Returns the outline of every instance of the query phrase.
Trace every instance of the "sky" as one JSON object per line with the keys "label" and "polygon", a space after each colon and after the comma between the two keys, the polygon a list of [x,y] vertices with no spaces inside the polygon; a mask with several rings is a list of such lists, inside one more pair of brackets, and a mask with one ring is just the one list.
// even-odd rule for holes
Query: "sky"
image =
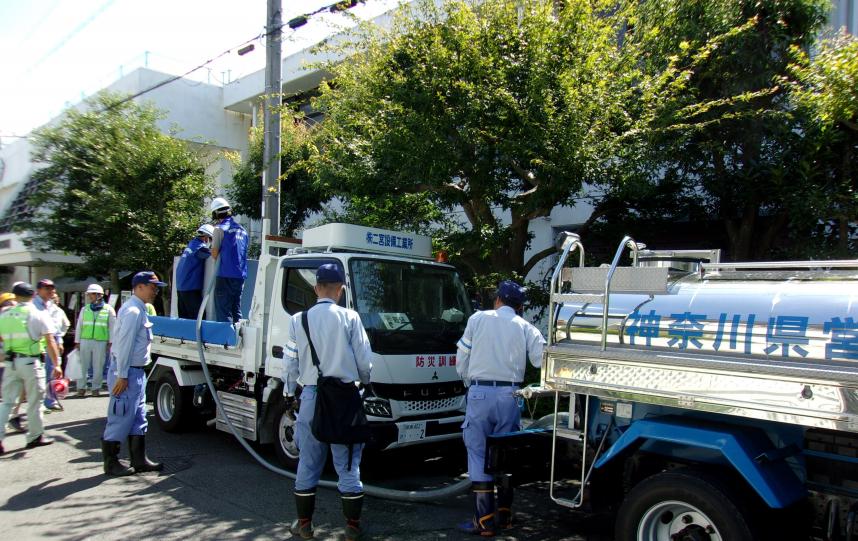
{"label": "sky", "polygon": [[[240,45],[265,31],[267,0],[56,0],[0,0],[0,67],[3,81],[0,85],[0,144],[8,144],[58,115],[68,106],[79,102],[137,68],[145,66],[177,76],[228,50],[232,51],[188,77],[220,85],[264,68],[265,40],[256,40],[254,52],[241,56],[235,52]],[[295,31],[284,28],[283,55],[297,52],[346,26],[349,22],[341,16],[326,13],[312,18],[308,24]],[[283,22],[330,4],[336,0],[282,0]],[[367,0],[351,11],[362,18],[372,17],[395,5],[395,0]]]}

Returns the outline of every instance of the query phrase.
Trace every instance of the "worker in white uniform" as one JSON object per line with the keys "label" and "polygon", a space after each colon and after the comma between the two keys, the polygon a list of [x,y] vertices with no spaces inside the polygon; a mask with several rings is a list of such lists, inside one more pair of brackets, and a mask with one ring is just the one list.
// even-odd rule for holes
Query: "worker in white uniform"
{"label": "worker in white uniform", "polygon": [[75,346],[79,351],[79,356],[82,376],[77,382],[77,396],[83,398],[87,388],[87,374],[92,368],[92,396],[99,396],[102,384],[104,368],[108,352],[112,344],[112,337],[116,319],[116,313],[110,305],[104,302],[104,290],[99,284],[90,284],[86,291],[87,302],[82,309],[77,320],[75,336]]}
{"label": "worker in white uniform", "polygon": [[474,517],[459,527],[466,532],[486,537],[495,536],[495,527],[510,528],[512,523],[512,487],[499,483],[496,504],[493,476],[484,471],[486,444],[488,435],[520,430],[520,410],[514,392],[522,385],[527,359],[535,367],[540,367],[545,341],[540,331],[517,314],[525,300],[525,288],[512,281],[503,281],[498,286],[493,310],[477,312],[470,317],[463,335],[457,345],[457,371],[468,388],[466,414],[462,429],[468,457],[468,472],[472,485]]}
{"label": "worker in white uniform", "polygon": [[5,428],[10,412],[22,390],[26,390],[28,409],[28,427],[26,448],[29,449],[54,443],[54,439],[43,434],[43,420],[41,405],[45,395],[46,381],[45,368],[42,363],[42,357],[46,351],[53,363],[52,377],[57,379],[62,377],[62,369],[59,362],[59,351],[54,340],[55,329],[54,324],[47,311],[40,311],[33,306],[33,297],[36,290],[28,283],[20,282],[15,285],[12,292],[15,293],[17,305],[0,314],[0,331],[5,351],[2,391],[3,397],[9,397],[0,403],[0,455],[4,452],[2,441],[5,436]]}
{"label": "worker in white uniform", "polygon": [[[328,377],[336,377],[345,382],[362,382],[365,386],[370,383],[371,361],[371,348],[358,312],[337,305],[343,293],[345,279],[342,271],[336,264],[324,264],[317,269],[315,290],[318,302],[307,310],[308,326],[313,343],[318,354],[321,372]],[[314,417],[318,371],[313,362],[308,339],[301,322],[302,312],[292,316],[284,352],[287,372],[286,396],[294,396],[297,385],[303,386],[300,396],[301,403],[296,426],[296,442],[299,448],[299,460],[294,490],[298,518],[293,525],[291,533],[304,539],[313,538],[312,516],[314,511],[316,488],[325,465],[329,444],[317,441],[310,428]],[[361,537],[360,520],[364,495],[359,470],[363,444],[348,445],[330,444],[337,475],[343,513],[346,519],[345,540],[351,541]]]}

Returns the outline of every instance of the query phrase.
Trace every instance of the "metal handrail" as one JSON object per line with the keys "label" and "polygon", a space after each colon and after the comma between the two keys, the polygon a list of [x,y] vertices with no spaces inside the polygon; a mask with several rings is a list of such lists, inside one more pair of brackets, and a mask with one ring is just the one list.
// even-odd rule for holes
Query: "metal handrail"
{"label": "metal handrail", "polygon": [[584,267],[585,254],[584,249],[579,237],[571,237],[571,242],[564,243],[561,255],[552,275],[549,290],[549,305],[548,346],[552,345],[555,341],[554,332],[554,328],[556,324],[555,318],[554,301],[554,294],[559,293],[560,287],[560,277],[564,266],[569,254],[577,248],[580,253],[579,266]]}
{"label": "metal handrail", "polygon": [[606,277],[603,298],[603,322],[601,342],[601,347],[602,351],[606,351],[607,345],[608,318],[609,305],[610,285],[614,274],[618,265],[621,255],[626,247],[633,249],[633,261],[636,262],[638,254],[638,244],[629,236],[624,236],[617,249]]}

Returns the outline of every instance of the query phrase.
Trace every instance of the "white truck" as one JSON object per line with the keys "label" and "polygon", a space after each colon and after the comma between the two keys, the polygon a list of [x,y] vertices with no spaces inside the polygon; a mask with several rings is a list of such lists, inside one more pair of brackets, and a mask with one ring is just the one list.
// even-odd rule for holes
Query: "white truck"
{"label": "white truck", "polygon": [[[469,298],[454,266],[432,260],[431,238],[418,235],[337,223],[306,230],[301,240],[266,237],[254,280],[249,275],[244,295],[252,295],[248,317],[235,328],[228,323],[204,321],[202,327],[206,361],[220,399],[232,423],[247,440],[275,444],[276,455],[287,469],[296,467],[298,454],[293,435],[296,412],[287,411],[283,395],[284,368],[282,354],[291,317],[314,304],[315,270],[324,262],[339,265],[346,278],[346,291],[340,304],[359,312],[373,349],[372,396],[365,396],[365,411],[373,429],[369,449],[387,449],[460,438],[465,404],[465,389],[456,372],[456,344],[472,311]],[[153,317],[153,365],[147,385],[147,399],[153,402],[156,420],[165,431],[179,431],[198,419],[216,417],[213,401],[206,386],[196,342],[195,321],[175,318]],[[219,430],[230,431],[218,414],[215,424]],[[285,250],[285,255],[275,256],[268,254],[270,247]]]}

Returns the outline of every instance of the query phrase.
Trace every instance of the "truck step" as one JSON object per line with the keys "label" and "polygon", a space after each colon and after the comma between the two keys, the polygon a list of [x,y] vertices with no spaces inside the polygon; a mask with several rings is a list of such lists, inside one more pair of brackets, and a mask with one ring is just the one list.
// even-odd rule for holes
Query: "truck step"
{"label": "truck step", "polygon": [[[218,396],[229,419],[233,425],[242,436],[253,441],[256,440],[257,413],[256,400],[252,398],[229,393],[218,391]],[[216,425],[216,429],[232,433],[218,410]]]}
{"label": "truck step", "polygon": [[583,441],[584,437],[583,431],[576,429],[570,429],[562,426],[558,426],[556,430],[556,434],[557,438],[562,439],[566,439],[576,441]]}

